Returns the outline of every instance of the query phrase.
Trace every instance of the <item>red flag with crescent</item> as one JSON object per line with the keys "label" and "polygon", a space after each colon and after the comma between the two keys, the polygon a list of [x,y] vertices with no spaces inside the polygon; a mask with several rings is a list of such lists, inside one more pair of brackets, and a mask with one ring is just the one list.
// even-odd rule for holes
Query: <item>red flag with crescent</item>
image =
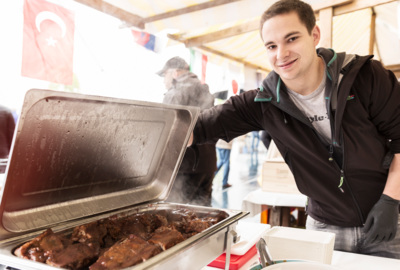
{"label": "red flag with crescent", "polygon": [[52,3],[42,0],[24,0],[24,16],[23,39],[22,66],[21,75],[28,77],[67,85],[71,85],[73,81],[73,55],[74,33],[74,13],[64,8]]}

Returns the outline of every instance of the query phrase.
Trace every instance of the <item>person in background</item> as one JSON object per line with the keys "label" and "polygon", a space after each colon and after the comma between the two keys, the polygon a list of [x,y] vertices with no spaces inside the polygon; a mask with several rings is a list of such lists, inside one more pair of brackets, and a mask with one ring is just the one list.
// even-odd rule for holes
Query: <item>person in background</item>
{"label": "person in background", "polygon": [[251,134],[252,138],[251,149],[251,153],[256,152],[258,152],[258,147],[260,140],[260,135],[259,131],[252,131]]}
{"label": "person in background", "polygon": [[372,59],[372,55],[362,56],[336,52],[332,49],[316,48],[321,38],[320,28],[316,24],[315,14],[310,5],[299,0],[282,0],[275,2],[260,18],[260,35],[267,51],[267,59],[273,69],[264,80],[259,89],[245,91],[242,95],[232,97],[225,103],[204,111],[199,117],[188,145],[211,142],[221,139],[228,141],[254,130],[267,130],[294,175],[298,190],[309,198],[306,207],[307,216],[306,228],[336,233],[334,250],[359,253],[400,259],[400,224],[399,211],[400,189],[400,85],[394,73],[384,68],[380,62]]}
{"label": "person in background", "polygon": [[[167,201],[179,203],[188,203],[198,205],[211,206],[212,192],[212,185],[217,162],[215,144],[209,144],[207,145],[194,145],[186,150],[184,157]],[[214,103],[214,96],[209,92],[209,88],[207,84],[202,84],[196,75],[189,71],[189,66],[184,59],[177,57],[173,57],[167,61],[162,69],[156,73],[164,78],[164,83],[167,90],[163,99],[163,103],[192,106],[198,107],[202,110],[213,107]]]}
{"label": "person in background", "polygon": [[4,106],[0,105],[0,158],[3,159],[7,159],[9,155],[10,150],[13,137],[15,128],[15,123],[13,115],[11,111],[11,110]]}
{"label": "person in background", "polygon": [[218,153],[217,170],[216,169],[215,176],[223,166],[223,176],[222,187],[223,189],[231,187],[232,185],[228,183],[229,174],[230,170],[230,156],[233,143],[233,139],[229,142],[223,141],[225,140],[219,139],[216,144],[216,148]]}

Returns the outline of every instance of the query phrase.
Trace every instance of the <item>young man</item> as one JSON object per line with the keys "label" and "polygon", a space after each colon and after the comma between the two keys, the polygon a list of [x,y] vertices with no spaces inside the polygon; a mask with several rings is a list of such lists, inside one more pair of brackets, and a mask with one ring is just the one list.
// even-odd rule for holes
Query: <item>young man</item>
{"label": "young man", "polygon": [[298,0],[283,0],[275,3],[262,15],[260,27],[261,36],[267,50],[268,60],[273,69],[258,90],[251,90],[232,98],[225,103],[203,112],[200,116],[195,128],[193,142],[198,143],[212,142],[219,138],[229,141],[238,136],[254,130],[267,130],[293,173],[299,190],[309,198],[306,208],[308,216],[306,228],[336,232],[335,249],[352,252],[396,258],[400,259],[399,201],[400,197],[400,87],[396,77],[370,56],[349,55],[324,48],[315,49],[320,39],[320,29],[315,23],[315,15],[310,5]]}
{"label": "young man", "polygon": [[[215,144],[205,144],[203,145],[196,145],[188,149],[185,154],[168,199],[169,202],[183,203],[187,203],[206,206],[211,206],[213,180],[217,162]],[[166,62],[163,69],[156,73],[164,78],[164,83],[167,91],[164,96],[163,103],[192,106],[200,107],[201,111],[214,105],[214,97],[209,91],[208,84],[202,84],[196,75],[189,71],[189,66],[184,59],[177,57],[173,57]]]}

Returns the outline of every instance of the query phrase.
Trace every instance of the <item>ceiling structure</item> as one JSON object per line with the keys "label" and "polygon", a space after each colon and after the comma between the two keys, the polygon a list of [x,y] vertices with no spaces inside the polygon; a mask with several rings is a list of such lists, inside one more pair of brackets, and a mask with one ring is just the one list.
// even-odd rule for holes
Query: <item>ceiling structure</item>
{"label": "ceiling structure", "polygon": [[[266,72],[270,70],[266,60],[266,51],[260,37],[259,30],[259,21],[261,13],[277,0],[128,0],[74,0],[79,2],[122,20],[121,27],[129,27],[148,32],[155,35],[162,33],[166,34],[171,41],[184,43],[186,47],[195,49],[207,55],[220,57],[241,63],[248,67]],[[375,54],[375,58],[382,61],[384,65],[392,70],[400,77],[400,46],[399,13],[400,0],[304,0],[313,6],[322,34],[319,46],[330,47],[338,51],[344,51],[360,54]]]}

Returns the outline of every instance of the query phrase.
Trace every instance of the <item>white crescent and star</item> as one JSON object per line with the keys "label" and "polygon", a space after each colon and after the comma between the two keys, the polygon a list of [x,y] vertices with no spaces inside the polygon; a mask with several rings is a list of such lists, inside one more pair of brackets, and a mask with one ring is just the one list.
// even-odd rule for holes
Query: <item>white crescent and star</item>
{"label": "white crescent and star", "polygon": [[[66,25],[65,23],[59,16],[52,12],[48,11],[43,11],[39,13],[38,13],[35,20],[36,27],[40,33],[41,31],[41,23],[45,20],[50,20],[56,23],[61,29],[61,33],[62,33],[61,37],[64,38],[66,34]],[[57,40],[52,36],[50,36],[50,37],[46,39],[48,47],[49,46],[56,46]]]}

